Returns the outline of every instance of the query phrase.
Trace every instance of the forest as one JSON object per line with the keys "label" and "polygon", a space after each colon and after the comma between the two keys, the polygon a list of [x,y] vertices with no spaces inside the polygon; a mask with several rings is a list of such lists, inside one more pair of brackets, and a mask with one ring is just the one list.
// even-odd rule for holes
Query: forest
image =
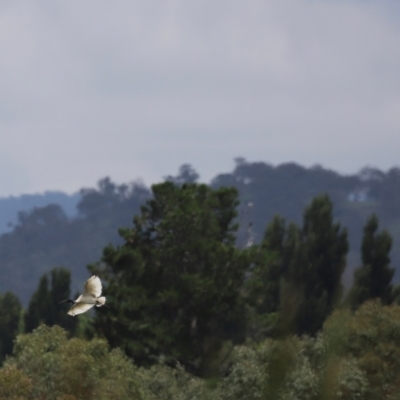
{"label": "forest", "polygon": [[[287,180],[274,181],[275,168],[238,160],[234,173],[217,176],[210,185],[198,183],[198,175],[190,165],[181,166],[179,174],[149,188],[137,183],[119,186],[106,179],[100,181],[98,189],[82,189],[78,218],[68,218],[60,206],[52,205],[21,213],[13,231],[0,237],[0,253],[8,255],[8,261],[2,265],[4,278],[0,300],[0,357],[0,399],[397,399],[400,387],[400,288],[394,282],[393,235],[384,225],[397,222],[388,215],[397,212],[398,203],[392,204],[385,198],[396,196],[383,190],[389,178],[395,187],[400,183],[400,171],[394,169],[377,178],[375,170],[369,170],[343,188],[338,174],[318,168],[308,170],[292,164],[283,167]],[[80,250],[86,248],[86,258],[77,278],[82,284],[92,272],[102,279],[108,307],[72,318],[67,315],[68,306],[58,303],[76,293],[71,279],[76,270],[68,266],[82,263]],[[352,216],[360,223],[360,233],[352,233],[358,241],[358,262],[352,270],[351,284],[346,288],[344,276],[349,263],[351,235],[342,218]],[[273,205],[259,201],[268,196],[260,182],[268,181],[283,197]],[[18,248],[29,248],[31,264],[21,269],[18,265],[27,255],[18,256]],[[284,198],[293,200],[285,205],[291,213],[281,213]],[[317,190],[307,188],[311,173]],[[329,191],[315,184],[317,176]],[[31,280],[37,281],[30,295]],[[57,257],[65,257],[63,264]]]}
{"label": "forest", "polygon": [[[12,225],[7,233],[0,235],[0,269],[3,273],[0,283],[0,293],[10,290],[18,295],[23,305],[27,306],[41,276],[57,266],[69,269],[72,274],[72,288],[74,292],[81,290],[82,283],[87,279],[87,265],[100,259],[103,247],[108,244],[121,244],[118,228],[130,226],[134,215],[140,213],[140,207],[151,195],[151,189],[139,181],[117,185],[109,177],[99,181],[97,187],[81,189],[79,195],[66,196],[59,193],[49,193],[45,196],[23,196],[19,198],[0,199],[0,214],[5,221],[7,212]],[[333,204],[334,218],[342,223],[348,230],[349,249],[346,268],[342,278],[347,291],[351,287],[354,271],[360,264],[360,250],[363,226],[367,218],[373,213],[377,215],[381,228],[388,230],[394,242],[391,254],[392,264],[396,271],[400,263],[400,177],[400,168],[393,168],[386,172],[366,167],[357,174],[345,176],[318,166],[308,168],[292,163],[282,164],[275,167],[265,163],[251,163],[239,158],[233,172],[217,175],[209,184],[210,188],[235,187],[239,193],[237,246],[243,246],[246,241],[250,222],[254,243],[260,243],[266,226],[277,214],[300,225],[304,208],[319,194],[328,194]],[[199,181],[199,174],[188,164],[181,166],[176,176],[168,176],[164,178],[178,183]],[[23,207],[17,215],[12,214],[19,206]],[[400,277],[395,273],[393,280],[399,283]]]}

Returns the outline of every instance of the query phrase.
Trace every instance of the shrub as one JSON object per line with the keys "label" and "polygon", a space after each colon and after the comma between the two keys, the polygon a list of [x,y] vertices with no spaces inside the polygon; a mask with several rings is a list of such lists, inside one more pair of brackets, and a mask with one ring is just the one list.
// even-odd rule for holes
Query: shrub
{"label": "shrub", "polygon": [[[323,335],[327,348],[336,353],[338,357],[345,358],[350,357],[353,368],[357,368],[363,375],[368,383],[369,389],[362,398],[368,400],[387,398],[389,394],[400,391],[400,305],[383,306],[378,299],[364,303],[353,315],[347,310],[336,311],[325,323]],[[360,377],[359,382],[360,391],[364,387],[363,378]],[[355,383],[354,379],[348,381],[349,385]]]}
{"label": "shrub", "polygon": [[31,393],[25,398],[66,399],[99,399],[103,400],[114,399],[142,399],[137,380],[137,367],[118,350],[110,351],[108,345],[104,340],[96,339],[89,341],[75,338],[68,340],[66,331],[57,326],[49,327],[42,325],[32,333],[18,336],[15,343],[14,356],[7,361],[5,369],[12,368],[24,375],[33,382]]}

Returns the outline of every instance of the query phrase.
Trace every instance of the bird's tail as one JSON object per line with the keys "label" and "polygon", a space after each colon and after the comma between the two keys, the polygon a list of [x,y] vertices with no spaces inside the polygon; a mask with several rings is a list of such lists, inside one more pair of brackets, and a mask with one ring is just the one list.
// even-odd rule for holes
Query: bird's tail
{"label": "bird's tail", "polygon": [[98,297],[96,300],[96,305],[97,307],[101,307],[101,306],[105,305],[106,301],[106,297],[102,296],[104,297]]}

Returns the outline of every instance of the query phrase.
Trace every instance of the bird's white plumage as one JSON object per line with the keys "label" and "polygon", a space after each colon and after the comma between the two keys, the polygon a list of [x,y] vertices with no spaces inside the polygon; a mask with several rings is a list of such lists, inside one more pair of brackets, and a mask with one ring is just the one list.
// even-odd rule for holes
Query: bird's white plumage
{"label": "bird's white plumage", "polygon": [[73,305],[68,312],[68,315],[74,316],[85,312],[92,308],[94,305],[95,304],[90,304],[79,302]]}
{"label": "bird's white plumage", "polygon": [[84,286],[84,290],[83,295],[84,297],[89,296],[89,295],[97,298],[97,297],[101,296],[102,288],[101,280],[100,280],[98,276],[94,275],[92,275],[86,282]]}
{"label": "bird's white plumage", "polygon": [[89,310],[94,306],[100,307],[105,305],[106,299],[105,297],[100,297],[102,290],[102,285],[100,280],[98,276],[93,275],[85,282],[83,294],[78,297],[75,301],[69,300],[69,301],[74,303],[68,312],[68,315],[74,316],[85,312]]}

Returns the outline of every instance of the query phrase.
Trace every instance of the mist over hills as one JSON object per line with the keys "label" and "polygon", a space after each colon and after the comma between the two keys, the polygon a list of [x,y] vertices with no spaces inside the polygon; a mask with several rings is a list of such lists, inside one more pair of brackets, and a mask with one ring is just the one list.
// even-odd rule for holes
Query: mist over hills
{"label": "mist over hills", "polygon": [[350,246],[350,250],[347,258],[348,266],[344,274],[344,284],[348,287],[352,278],[352,270],[360,264],[360,248],[363,229],[366,220],[372,213],[376,213],[379,219],[381,229],[387,229],[393,237],[394,243],[391,254],[392,266],[396,268],[396,274],[393,281],[398,281],[399,277],[397,271],[400,266],[400,168],[395,167],[385,173],[378,169],[365,167],[358,174],[348,175],[343,175],[319,166],[305,168],[294,163],[281,164],[275,167],[262,162],[258,163],[249,163],[242,159],[237,159],[237,165],[232,173],[218,175],[213,181],[211,185],[222,186],[233,186],[237,187],[244,203],[250,201],[253,205],[250,218],[253,224],[256,242],[262,238],[266,223],[270,221],[276,213],[289,220],[300,224],[304,208],[316,195],[326,192],[330,197],[334,205],[334,217],[342,223],[348,229]]}
{"label": "mist over hills", "polygon": [[[68,267],[72,272],[74,290],[78,290],[87,276],[86,265],[100,260],[102,250],[108,243],[119,243],[118,228],[131,226],[133,217],[140,209],[140,205],[151,196],[150,189],[138,182],[116,186],[108,177],[99,181],[96,188],[81,189],[79,193],[70,196],[59,192],[48,192],[42,195],[28,195],[0,199],[0,262],[3,278],[0,282],[0,293],[11,289],[25,305],[36,288],[41,275],[56,266]],[[241,225],[237,245],[243,246],[248,236],[248,224],[252,223],[251,234],[256,242],[261,240],[266,226],[277,213],[290,221],[300,223],[305,206],[319,193],[328,193],[334,205],[334,215],[349,231],[350,250],[344,280],[348,287],[354,267],[359,265],[359,250],[363,227],[368,216],[376,212],[380,222],[380,229],[386,228],[393,236],[392,267],[400,269],[400,168],[393,168],[386,172],[366,167],[357,174],[344,176],[320,166],[306,168],[294,163],[288,163],[274,166],[261,162],[252,163],[242,159],[236,159],[236,166],[232,172],[217,175],[210,184],[214,187],[225,186],[235,186],[240,194],[239,221]],[[176,176],[166,177],[178,183],[198,181],[198,173],[189,165],[183,165]],[[398,281],[397,273],[394,281]]]}
{"label": "mist over hills", "polygon": [[60,191],[48,191],[42,194],[26,194],[19,196],[0,197],[0,234],[11,231],[18,222],[18,213],[21,211],[26,211],[34,208],[46,206],[50,204],[56,204],[60,205],[68,217],[75,217],[77,214],[77,205],[80,198],[79,193],[69,195]]}

